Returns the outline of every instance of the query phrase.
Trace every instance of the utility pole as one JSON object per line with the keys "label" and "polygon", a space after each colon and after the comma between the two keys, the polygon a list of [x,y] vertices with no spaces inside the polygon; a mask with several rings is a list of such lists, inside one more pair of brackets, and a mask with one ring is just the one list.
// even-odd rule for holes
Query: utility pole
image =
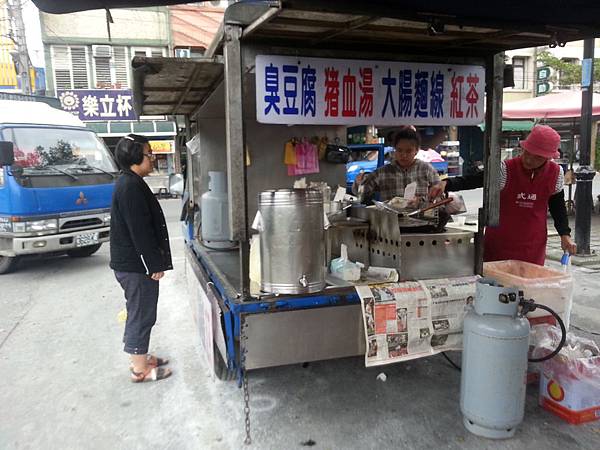
{"label": "utility pole", "polygon": [[22,15],[22,0],[8,0],[7,5],[11,28],[11,36],[16,48],[15,64],[18,76],[20,80],[22,93],[28,95],[33,94],[30,75],[30,68],[31,66],[27,46],[25,32],[25,28]]}
{"label": "utility pole", "polygon": [[578,254],[583,255],[590,255],[591,216],[593,203],[592,192],[592,185],[595,171],[591,165],[591,137],[593,90],[593,70],[595,38],[584,40],[584,54],[582,64],[582,98],[580,144],[580,166],[575,173],[576,179],[576,193],[575,197],[576,209],[575,236]]}

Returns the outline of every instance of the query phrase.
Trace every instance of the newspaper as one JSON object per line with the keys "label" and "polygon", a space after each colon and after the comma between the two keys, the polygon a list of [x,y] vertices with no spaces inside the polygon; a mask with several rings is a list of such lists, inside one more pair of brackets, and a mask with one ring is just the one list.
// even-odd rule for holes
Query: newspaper
{"label": "newspaper", "polygon": [[355,288],[361,300],[366,341],[366,349],[365,362],[366,366],[376,366],[428,356],[445,351],[462,349],[462,327],[467,308],[473,302],[478,276],[465,277],[359,286]]}

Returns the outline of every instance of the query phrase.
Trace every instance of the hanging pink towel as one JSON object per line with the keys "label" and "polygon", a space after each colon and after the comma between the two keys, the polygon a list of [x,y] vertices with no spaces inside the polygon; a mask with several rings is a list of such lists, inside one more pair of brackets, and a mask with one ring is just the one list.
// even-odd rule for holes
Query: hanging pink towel
{"label": "hanging pink towel", "polygon": [[296,154],[296,165],[288,165],[288,176],[294,176],[315,173],[319,173],[320,169],[319,167],[318,150],[317,146],[305,140],[302,141],[295,146]]}

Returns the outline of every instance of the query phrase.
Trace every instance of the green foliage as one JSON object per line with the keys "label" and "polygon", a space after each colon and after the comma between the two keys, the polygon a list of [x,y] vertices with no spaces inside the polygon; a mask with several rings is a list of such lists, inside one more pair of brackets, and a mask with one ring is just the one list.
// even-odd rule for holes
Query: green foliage
{"label": "green foliage", "polygon": [[74,155],[72,147],[69,143],[58,139],[56,146],[50,147],[47,151],[41,146],[36,147],[36,151],[39,156],[40,160],[42,166],[51,165],[60,165],[76,163],[80,160]]}
{"label": "green foliage", "polygon": [[[538,53],[537,59],[543,66],[547,66],[554,69],[554,73],[551,77],[550,81],[557,83],[558,81],[557,74],[560,74],[560,80],[559,84],[562,86],[575,85],[579,85],[581,82],[581,65],[574,63],[565,61],[553,55],[548,50]],[[594,80],[600,80],[600,58],[594,58]]]}

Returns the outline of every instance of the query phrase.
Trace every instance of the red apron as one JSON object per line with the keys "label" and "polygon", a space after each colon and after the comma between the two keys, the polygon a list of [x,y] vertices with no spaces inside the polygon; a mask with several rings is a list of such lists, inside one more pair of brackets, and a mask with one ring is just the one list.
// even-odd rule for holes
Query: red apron
{"label": "red apron", "polygon": [[543,265],[545,260],[547,236],[547,215],[549,198],[555,193],[557,180],[560,168],[556,163],[549,161],[533,173],[522,166],[521,156],[506,161],[507,177],[506,184],[500,195],[500,222],[498,227],[486,227],[484,242],[484,261],[493,261],[514,259]]}

